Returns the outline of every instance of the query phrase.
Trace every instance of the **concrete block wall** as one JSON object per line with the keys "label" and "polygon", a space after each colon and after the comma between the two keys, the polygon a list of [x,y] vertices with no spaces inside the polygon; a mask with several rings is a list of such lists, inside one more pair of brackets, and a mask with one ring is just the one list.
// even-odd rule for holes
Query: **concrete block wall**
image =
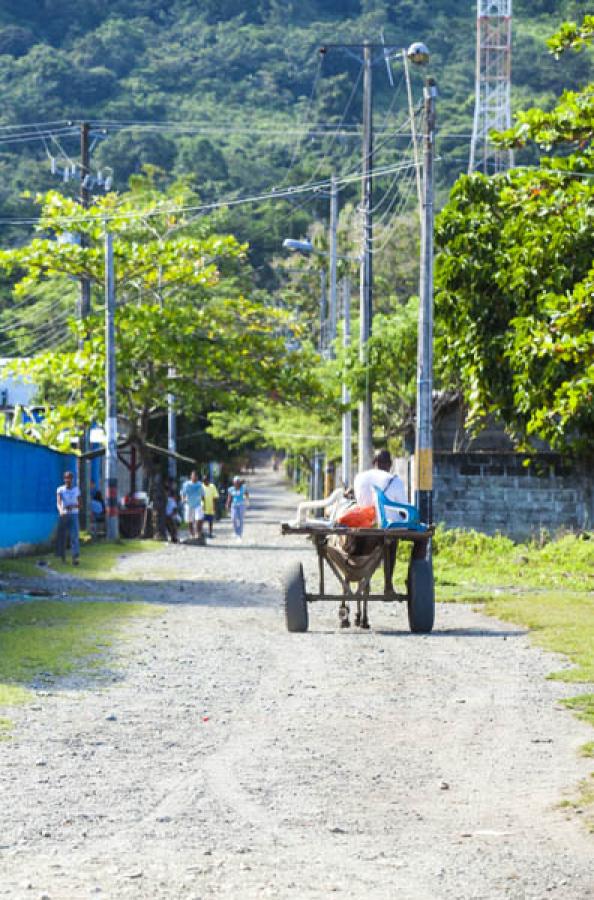
{"label": "concrete block wall", "polygon": [[436,452],[434,458],[434,519],[450,527],[472,529],[491,534],[498,531],[518,540],[526,539],[544,529],[552,533],[564,530],[590,529],[594,527],[594,476],[584,468],[571,467],[560,456],[550,453],[540,453],[531,458],[512,452]]}

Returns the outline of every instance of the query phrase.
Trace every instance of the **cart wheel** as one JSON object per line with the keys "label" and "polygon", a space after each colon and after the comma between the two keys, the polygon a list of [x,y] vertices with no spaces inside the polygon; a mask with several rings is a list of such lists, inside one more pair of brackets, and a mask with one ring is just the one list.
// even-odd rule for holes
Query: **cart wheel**
{"label": "cart wheel", "polygon": [[432,564],[429,560],[421,559],[411,560],[408,573],[408,616],[411,633],[430,633],[433,627],[435,610],[434,591],[434,580]]}
{"label": "cart wheel", "polygon": [[305,593],[305,585],[302,564],[297,562],[291,566],[284,580],[284,598],[286,623],[288,632],[306,632],[308,628],[308,611]]}

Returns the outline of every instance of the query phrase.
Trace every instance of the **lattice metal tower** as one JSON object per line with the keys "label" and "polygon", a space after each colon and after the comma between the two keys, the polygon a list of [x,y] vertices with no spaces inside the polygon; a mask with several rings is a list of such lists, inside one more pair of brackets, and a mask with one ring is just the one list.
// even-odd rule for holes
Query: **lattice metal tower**
{"label": "lattice metal tower", "polygon": [[504,130],[511,127],[511,36],[512,0],[477,0],[477,35],[475,105],[473,131],[468,172],[479,171],[488,174],[503,171],[513,165],[513,152],[496,148],[489,138],[490,130]]}

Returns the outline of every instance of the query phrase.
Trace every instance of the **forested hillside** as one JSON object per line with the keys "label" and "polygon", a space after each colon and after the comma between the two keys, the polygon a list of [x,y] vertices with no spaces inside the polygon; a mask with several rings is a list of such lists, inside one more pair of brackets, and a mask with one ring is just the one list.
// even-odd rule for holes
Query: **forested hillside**
{"label": "forested hillside", "polygon": [[[425,40],[432,52],[430,70],[439,84],[440,139],[438,173],[442,196],[467,164],[469,135],[472,124],[476,5],[455,0],[281,0],[94,0],[4,0],[0,6],[0,127],[40,122],[38,134],[0,131],[0,214],[4,220],[34,215],[34,206],[21,193],[60,187],[68,194],[76,191],[76,178],[64,184],[63,169],[78,158],[78,131],[66,123],[89,119],[94,127],[93,170],[112,168],[115,187],[124,188],[130,175],[149,163],[159,167],[159,186],[184,177],[202,201],[253,194],[357,168],[360,153],[361,67],[355,53],[333,48],[321,56],[318,48],[326,42],[379,41],[382,30],[389,46],[406,46],[414,40]],[[579,17],[587,4],[570,0],[516,0],[514,7],[514,106],[550,105],[563,88],[585,82],[588,60],[583,54],[556,68],[543,40],[564,18]],[[312,219],[326,215],[327,201],[314,197],[299,206],[275,202],[236,209],[229,226],[252,244],[252,260],[257,265],[265,264],[287,230],[301,234]],[[392,62],[393,87],[380,56],[374,70],[378,164],[394,163],[409,139],[402,126],[406,99],[400,62]],[[21,240],[25,228],[3,225],[2,243]],[[419,97],[421,73],[415,72],[415,93]],[[343,198],[357,194],[355,183]]]}

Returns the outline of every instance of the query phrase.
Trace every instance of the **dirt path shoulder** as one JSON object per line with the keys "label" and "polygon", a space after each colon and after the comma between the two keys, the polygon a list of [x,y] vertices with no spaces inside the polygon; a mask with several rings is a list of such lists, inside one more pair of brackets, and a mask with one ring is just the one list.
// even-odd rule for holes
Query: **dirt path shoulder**
{"label": "dirt path shoulder", "polygon": [[15,711],[14,739],[0,745],[2,832],[0,836],[0,898],[187,900],[201,898],[397,898],[401,900],[589,900],[594,895],[593,842],[575,819],[569,821],[556,805],[591,768],[576,753],[592,732],[556,703],[574,689],[545,679],[560,660],[531,647],[523,631],[481,616],[464,606],[440,605],[433,635],[410,636],[404,607],[374,606],[369,633],[339,631],[335,608],[313,608],[309,634],[286,633],[278,581],[291,560],[304,560],[310,575],[314,573],[314,552],[303,539],[280,537],[278,524],[296,502],[279,479],[263,472],[250,479],[253,498],[243,544],[233,542],[228,524],[219,524],[215,539],[205,548],[168,545],[153,554],[125,557],[119,565],[128,582],[86,586],[100,597],[145,599],[158,605],[158,614],[129,628],[121,670],[101,685],[63,682],[39,693],[34,704]]}

